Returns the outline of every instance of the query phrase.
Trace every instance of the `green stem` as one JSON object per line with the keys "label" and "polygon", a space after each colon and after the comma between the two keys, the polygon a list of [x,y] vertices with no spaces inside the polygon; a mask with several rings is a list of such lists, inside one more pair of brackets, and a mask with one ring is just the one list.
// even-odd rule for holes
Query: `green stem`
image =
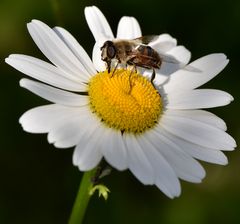
{"label": "green stem", "polygon": [[89,193],[93,186],[93,182],[92,179],[95,175],[97,170],[97,168],[94,169],[90,171],[86,172],[85,172],[82,178],[78,192],[72,211],[69,221],[69,224],[81,224],[83,220],[91,195]]}

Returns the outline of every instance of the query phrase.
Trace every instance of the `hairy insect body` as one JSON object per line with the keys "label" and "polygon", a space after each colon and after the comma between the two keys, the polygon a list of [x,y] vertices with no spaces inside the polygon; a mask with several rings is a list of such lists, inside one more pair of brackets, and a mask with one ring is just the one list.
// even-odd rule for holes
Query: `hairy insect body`
{"label": "hairy insect body", "polygon": [[131,40],[115,40],[111,41],[109,40],[105,42],[101,48],[102,53],[101,55],[101,59],[106,62],[109,73],[111,69],[111,63],[113,60],[117,60],[117,63],[114,69],[113,75],[120,62],[121,64],[132,65],[136,70],[136,66],[144,68],[153,70],[151,81],[153,81],[155,77],[155,69],[160,69],[163,59],[166,59],[166,57],[162,58],[154,49],[147,45],[152,39],[157,36],[145,36]]}

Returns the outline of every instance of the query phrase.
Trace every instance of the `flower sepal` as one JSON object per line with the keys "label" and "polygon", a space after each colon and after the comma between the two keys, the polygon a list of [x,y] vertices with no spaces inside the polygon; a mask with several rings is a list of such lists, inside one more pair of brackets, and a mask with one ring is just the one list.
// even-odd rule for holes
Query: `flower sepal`
{"label": "flower sepal", "polygon": [[91,197],[97,190],[98,192],[99,199],[101,196],[106,200],[108,199],[108,194],[109,196],[110,191],[105,185],[101,184],[98,184],[94,186],[90,189],[89,194]]}

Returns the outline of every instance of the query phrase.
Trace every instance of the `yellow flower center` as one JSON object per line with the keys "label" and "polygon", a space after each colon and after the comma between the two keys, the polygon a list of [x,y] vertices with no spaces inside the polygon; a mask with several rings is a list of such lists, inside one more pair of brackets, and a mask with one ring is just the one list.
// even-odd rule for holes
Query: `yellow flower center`
{"label": "yellow flower center", "polygon": [[153,127],[158,121],[162,111],[162,101],[161,97],[150,81],[138,73],[123,69],[119,69],[113,74],[106,71],[98,73],[90,79],[88,92],[90,100],[90,105],[92,112],[96,114],[107,126],[122,131],[122,132],[141,133]]}

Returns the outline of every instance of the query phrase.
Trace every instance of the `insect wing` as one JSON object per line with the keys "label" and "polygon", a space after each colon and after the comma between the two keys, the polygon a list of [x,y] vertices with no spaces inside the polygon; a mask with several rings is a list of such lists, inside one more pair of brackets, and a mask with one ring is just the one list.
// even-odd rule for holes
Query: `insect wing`
{"label": "insect wing", "polygon": [[180,64],[178,65],[183,64],[179,61],[173,56],[162,53],[159,53],[158,51],[159,56],[163,62],[174,64]]}
{"label": "insect wing", "polygon": [[139,44],[145,44],[145,45],[149,44],[149,43],[154,41],[158,39],[159,37],[159,35],[145,35],[147,36],[143,36],[138,38],[136,38],[132,40]]}
{"label": "insect wing", "polygon": [[177,60],[177,59],[170,55],[168,55],[161,53],[158,52],[159,55],[163,62],[169,63],[172,64],[177,65],[184,70],[194,72],[199,73],[203,72],[201,70],[190,65],[187,65],[185,68],[184,65],[186,65],[181,62]]}

